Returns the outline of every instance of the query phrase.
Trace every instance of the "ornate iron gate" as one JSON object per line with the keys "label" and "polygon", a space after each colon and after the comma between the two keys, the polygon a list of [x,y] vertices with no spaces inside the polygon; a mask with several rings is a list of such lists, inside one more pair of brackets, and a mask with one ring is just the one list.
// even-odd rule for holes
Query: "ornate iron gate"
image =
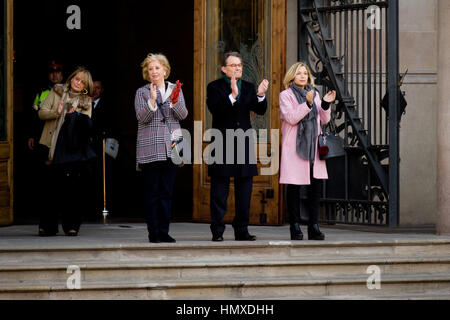
{"label": "ornate iron gate", "polygon": [[[379,1],[375,0],[298,0],[299,40],[298,44],[299,60],[307,62],[316,79],[317,85],[322,86],[323,92],[332,89],[337,91],[337,100],[333,108],[333,116],[339,136],[343,138],[346,152],[344,157],[327,160],[329,179],[324,185],[321,213],[321,221],[325,223],[334,223],[399,226],[399,207],[398,203],[399,187],[398,173],[399,157],[398,132],[400,118],[398,105],[403,96],[399,95],[398,52],[398,0]],[[398,117],[388,117],[394,113]]]}

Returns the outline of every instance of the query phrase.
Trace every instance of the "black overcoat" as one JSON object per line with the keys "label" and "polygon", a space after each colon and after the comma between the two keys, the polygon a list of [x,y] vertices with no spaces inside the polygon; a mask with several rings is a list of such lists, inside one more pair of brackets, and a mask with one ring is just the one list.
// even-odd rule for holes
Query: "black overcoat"
{"label": "black overcoat", "polygon": [[63,125],[62,125],[57,138],[57,141],[53,158],[53,164],[61,164],[74,163],[88,161],[97,157],[97,156],[92,146],[93,124],[91,119],[88,115],[77,112],[66,114]]}
{"label": "black overcoat", "polygon": [[[233,106],[228,96],[232,93],[230,84],[223,78],[210,82],[207,88],[207,106],[212,115],[212,128],[217,129],[222,133],[223,139],[223,164],[214,163],[209,165],[208,172],[209,176],[230,177],[250,177],[258,175],[257,168],[254,159],[250,161],[249,151],[250,149],[249,139],[246,139],[245,145],[238,143],[236,138],[231,142],[234,146],[234,160],[232,164],[227,164],[226,157],[227,152],[226,147],[227,143],[226,134],[227,129],[232,129],[236,130],[241,129],[245,132],[252,128],[250,118],[251,110],[259,115],[264,115],[267,109],[267,98],[259,103],[255,87],[252,83],[242,80],[240,99],[238,99]],[[242,165],[237,163],[237,157],[238,151],[242,152],[245,147],[245,161]],[[215,152],[211,154],[215,157]]]}

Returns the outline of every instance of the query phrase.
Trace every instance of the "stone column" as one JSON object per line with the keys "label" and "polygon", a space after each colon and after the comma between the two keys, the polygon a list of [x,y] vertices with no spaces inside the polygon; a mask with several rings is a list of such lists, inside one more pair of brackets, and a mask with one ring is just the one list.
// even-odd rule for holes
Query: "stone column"
{"label": "stone column", "polygon": [[441,235],[444,234],[450,234],[450,31],[450,1],[446,0],[438,0],[438,76],[437,135],[437,209],[437,233]]}

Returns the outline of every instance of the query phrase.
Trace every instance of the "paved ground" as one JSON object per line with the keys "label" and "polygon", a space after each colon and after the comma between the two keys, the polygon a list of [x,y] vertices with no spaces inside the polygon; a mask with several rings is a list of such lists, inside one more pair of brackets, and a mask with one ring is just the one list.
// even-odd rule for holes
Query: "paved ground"
{"label": "paved ground", "polygon": [[[134,245],[148,244],[146,225],[141,223],[114,223],[112,224],[83,224],[78,238],[66,237],[61,230],[57,237],[43,238],[37,236],[38,229],[36,225],[16,225],[0,228],[0,249],[26,247],[68,247]],[[320,229],[326,234],[326,242],[357,241],[367,242],[392,241],[438,240],[449,241],[450,236],[437,236],[432,228],[402,229],[394,229],[375,227],[338,226],[324,227]],[[172,223],[170,233],[177,241],[177,244],[195,243],[204,245],[212,242],[208,224],[192,223]],[[283,226],[249,226],[250,233],[255,234],[260,242],[277,241],[289,241],[289,225]],[[226,242],[235,243],[232,227],[228,224],[224,236]],[[302,227],[306,237],[306,227]]]}

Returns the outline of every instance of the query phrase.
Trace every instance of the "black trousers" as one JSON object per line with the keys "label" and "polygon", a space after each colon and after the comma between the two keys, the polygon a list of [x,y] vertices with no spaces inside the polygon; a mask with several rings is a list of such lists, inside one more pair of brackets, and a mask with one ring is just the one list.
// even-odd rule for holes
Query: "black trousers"
{"label": "black trousers", "polygon": [[49,153],[49,148],[40,144],[36,144],[35,149],[29,153],[30,164],[31,170],[31,174],[27,183],[31,190],[30,201],[27,205],[28,210],[31,210],[36,213],[35,217],[41,217],[45,215],[48,210],[49,205],[47,197],[49,191],[52,186],[53,181],[51,178],[51,174],[49,167],[46,163]]}
{"label": "black trousers", "polygon": [[176,165],[170,160],[166,160],[168,161],[156,162],[140,165],[143,174],[144,204],[144,208],[146,216],[147,228],[150,235],[167,235],[169,232],[169,227],[171,216],[173,192],[176,174]]}
{"label": "black trousers", "polygon": [[48,210],[44,211],[41,215],[39,227],[50,233],[58,233],[58,219],[61,215],[61,222],[63,230],[66,233],[71,230],[79,231],[83,218],[83,216],[86,211],[86,199],[88,190],[87,185],[88,179],[92,171],[90,162],[80,162],[76,163],[51,165],[46,169],[51,186],[48,191],[45,199],[48,206]]}
{"label": "black trousers", "polygon": [[[291,226],[295,223],[300,223],[301,221],[300,215],[301,201],[305,201],[306,207],[309,214],[309,218],[308,225],[317,224],[319,219],[320,199],[322,195],[323,187],[323,180],[313,178],[312,169],[311,170],[311,184],[307,186],[293,185],[287,185],[286,195],[287,205],[287,210],[289,215],[289,219]],[[306,187],[306,199],[301,199],[300,195],[301,193],[300,191],[301,187]]]}
{"label": "black trousers", "polygon": [[[210,228],[214,236],[215,235],[222,235],[225,230],[225,225],[223,222],[223,218],[227,211],[227,202],[229,191],[230,177],[217,177],[213,176],[211,179],[210,202],[211,218],[212,222]],[[248,232],[250,204],[253,182],[253,177],[234,177],[235,195],[235,215],[232,224],[235,234],[247,234]]]}

